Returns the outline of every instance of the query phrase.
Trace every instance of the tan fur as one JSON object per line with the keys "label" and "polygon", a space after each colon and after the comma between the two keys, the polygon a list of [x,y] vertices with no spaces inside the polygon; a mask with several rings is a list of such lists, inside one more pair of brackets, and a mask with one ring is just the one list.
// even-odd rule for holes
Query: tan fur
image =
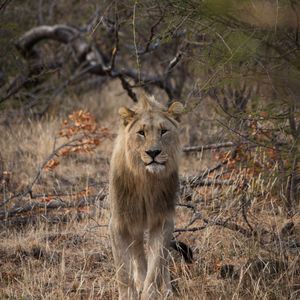
{"label": "tan fur", "polygon": [[[175,199],[178,183],[178,157],[180,148],[178,134],[178,118],[184,107],[177,101],[167,110],[151,97],[145,97],[140,100],[138,105],[130,109],[123,107],[119,110],[122,122],[112,155],[110,175],[110,189],[109,194],[111,210],[110,230],[119,290],[119,299],[156,299],[165,297],[167,293],[171,293],[170,277],[168,267],[168,247],[172,237],[174,218]],[[148,231],[147,259],[144,251],[144,231]]]}

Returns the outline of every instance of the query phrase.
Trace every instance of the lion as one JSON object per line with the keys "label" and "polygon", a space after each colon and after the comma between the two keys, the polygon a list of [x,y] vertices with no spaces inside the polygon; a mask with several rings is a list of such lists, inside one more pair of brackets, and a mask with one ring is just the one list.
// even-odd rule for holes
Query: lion
{"label": "lion", "polygon": [[[112,155],[110,170],[109,196],[111,215],[109,228],[111,237],[113,254],[116,270],[116,278],[118,283],[119,299],[155,299],[165,297],[172,294],[172,290],[168,265],[169,257],[168,248],[170,244],[174,227],[175,200],[179,181],[178,176],[178,165],[180,150],[180,146],[178,129],[180,116],[183,110],[183,105],[179,102],[174,102],[167,110],[151,96],[144,96],[132,110],[124,106],[119,109],[121,124]],[[147,258],[144,249],[144,232],[148,231]]]}

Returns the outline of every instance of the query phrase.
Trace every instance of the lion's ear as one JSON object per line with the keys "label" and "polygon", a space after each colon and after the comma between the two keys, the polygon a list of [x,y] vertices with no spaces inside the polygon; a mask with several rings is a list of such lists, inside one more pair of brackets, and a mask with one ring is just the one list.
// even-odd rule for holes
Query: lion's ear
{"label": "lion's ear", "polygon": [[132,120],[136,113],[135,112],[131,110],[126,107],[120,107],[119,112],[119,114],[123,122],[123,123],[125,126]]}
{"label": "lion's ear", "polygon": [[183,103],[177,102],[173,102],[168,109],[167,113],[176,120],[179,121],[180,121],[180,117],[183,112],[184,108],[185,107],[181,104]]}

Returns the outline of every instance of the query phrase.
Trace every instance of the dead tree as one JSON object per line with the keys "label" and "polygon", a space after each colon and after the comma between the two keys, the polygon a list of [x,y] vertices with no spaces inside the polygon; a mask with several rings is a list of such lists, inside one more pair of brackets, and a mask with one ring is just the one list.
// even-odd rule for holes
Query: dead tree
{"label": "dead tree", "polygon": [[[27,62],[26,70],[16,77],[9,85],[4,96],[0,98],[0,103],[7,100],[29,84],[40,85],[39,79],[41,75],[49,71],[62,68],[65,62],[61,57],[53,59],[46,59],[41,45],[54,41],[59,44],[64,44],[71,54],[73,74],[63,85],[62,88],[72,83],[76,82],[85,76],[90,75],[95,75],[108,78],[120,80],[123,88],[127,91],[128,96],[134,101],[137,102],[137,97],[134,91],[134,87],[140,87],[146,89],[149,87],[154,87],[158,88],[166,93],[170,103],[175,95],[181,92],[184,79],[180,78],[178,82],[179,87],[174,84],[172,78],[172,72],[182,59],[183,55],[182,48],[179,49],[174,57],[170,57],[170,61],[168,65],[161,75],[144,74],[134,68],[126,66],[121,57],[117,58],[120,47],[120,42],[119,35],[120,27],[117,21],[113,23],[114,39],[114,46],[108,56],[95,41],[87,35],[87,30],[68,25],[38,26],[24,33],[16,42],[16,47]],[[145,49],[135,55],[143,55],[154,51],[151,46],[150,39]]]}

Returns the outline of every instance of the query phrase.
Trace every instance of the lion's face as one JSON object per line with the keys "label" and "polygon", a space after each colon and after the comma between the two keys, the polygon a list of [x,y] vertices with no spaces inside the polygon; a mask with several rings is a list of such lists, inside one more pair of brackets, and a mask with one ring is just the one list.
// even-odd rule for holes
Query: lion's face
{"label": "lion's face", "polygon": [[131,128],[128,128],[128,132],[126,144],[128,156],[128,159],[134,160],[136,166],[138,163],[140,169],[144,169],[151,173],[159,173],[173,168],[174,160],[177,161],[178,146],[178,138],[177,129],[174,123],[167,119],[163,114],[149,112],[142,114],[136,122],[132,124]]}
{"label": "lion's face", "polygon": [[[145,172],[150,175],[159,176],[165,176],[177,170],[178,155],[179,151],[178,122],[174,119],[178,117],[178,113],[171,110],[172,105],[168,111],[164,111],[160,106],[156,107],[149,106],[149,102],[147,108],[134,111],[123,107],[120,111],[121,116],[127,115],[125,131],[125,150],[126,160],[130,169],[138,175],[143,175]],[[173,105],[173,110],[176,106],[177,112],[183,106],[176,101]]]}

